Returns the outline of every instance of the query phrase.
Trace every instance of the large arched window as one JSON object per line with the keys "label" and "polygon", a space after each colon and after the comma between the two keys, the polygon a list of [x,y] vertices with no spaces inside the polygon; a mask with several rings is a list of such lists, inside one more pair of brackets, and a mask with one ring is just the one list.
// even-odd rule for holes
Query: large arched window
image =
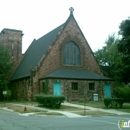
{"label": "large arched window", "polygon": [[66,65],[72,65],[76,66],[80,65],[80,51],[78,46],[73,42],[71,42],[67,43],[64,47],[63,52],[63,64]]}

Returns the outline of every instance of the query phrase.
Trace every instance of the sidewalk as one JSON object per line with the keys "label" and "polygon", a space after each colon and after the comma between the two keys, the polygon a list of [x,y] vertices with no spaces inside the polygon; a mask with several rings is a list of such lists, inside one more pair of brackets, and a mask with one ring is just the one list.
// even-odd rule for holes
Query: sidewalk
{"label": "sidewalk", "polygon": [[[46,108],[42,108],[38,107],[35,105],[26,105],[27,109],[28,108],[34,108],[38,110],[45,110],[49,112],[55,112],[60,113],[70,118],[82,117],[86,117],[84,116],[83,116],[76,114],[73,113],[68,111],[53,110],[51,110]],[[123,115],[128,115],[129,114],[130,116],[130,113],[123,112],[115,110],[105,109],[91,107],[89,106],[85,106],[85,109],[88,109],[90,111],[99,111],[108,113],[112,114]],[[73,104],[66,102],[62,103],[62,105],[64,105],[78,108],[82,108],[84,111],[84,106],[82,105]],[[37,113],[28,113],[20,114],[20,113],[18,114],[25,116],[34,115]],[[17,104],[13,103],[13,105],[15,105],[23,107],[26,106],[23,104]],[[6,108],[1,108],[4,110],[12,112],[14,111]]]}
{"label": "sidewalk", "polygon": [[[118,111],[119,110],[114,110],[106,109],[96,108],[88,106],[85,106],[85,109],[88,109],[92,111],[98,111],[105,112],[113,114],[122,115],[127,115],[125,114],[129,115],[128,114],[130,115],[130,113]],[[79,108],[83,108],[84,110],[84,106],[82,105],[73,104],[66,102],[61,104],[63,105],[70,106]]]}
{"label": "sidewalk", "polygon": [[[41,108],[36,106],[36,105],[26,105],[27,108],[33,108],[38,110],[44,110],[49,112],[56,112],[56,113],[60,113],[70,118],[76,118],[76,117],[85,117],[77,114],[75,114],[67,111],[51,110],[46,108]],[[30,116],[30,115],[36,115],[36,113],[33,112],[32,113],[23,113],[21,114],[20,112],[19,115],[22,115],[22,116]],[[14,112],[14,111],[5,107],[4,108],[0,108],[0,109],[5,110],[5,111]],[[13,104],[14,105],[23,107],[24,109],[25,105],[24,104],[15,104],[15,103],[10,103],[10,104]],[[9,103],[8,103],[9,104]]]}

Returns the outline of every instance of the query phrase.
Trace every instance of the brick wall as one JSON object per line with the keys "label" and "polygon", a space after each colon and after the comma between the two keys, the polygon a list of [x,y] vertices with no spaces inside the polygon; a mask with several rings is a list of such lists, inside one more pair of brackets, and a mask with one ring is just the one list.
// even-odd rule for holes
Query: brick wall
{"label": "brick wall", "polygon": [[101,70],[95,58],[94,57],[92,52],[87,42],[74,19],[73,20],[73,16],[64,28],[63,27],[59,33],[58,32],[57,38],[53,44],[53,45],[50,46],[47,51],[48,51],[48,53],[44,55],[39,63],[39,67],[38,65],[37,69],[38,70],[33,78],[33,92],[34,94],[39,92],[38,89],[39,89],[38,80],[38,79],[43,77],[53,71],[59,67],[75,68],[76,67],[68,66],[63,66],[62,63],[62,52],[65,44],[70,41],[74,41],[78,46],[80,50],[81,54],[81,66],[77,67],[80,69],[86,69],[94,72],[100,74],[102,74]]}
{"label": "brick wall", "polygon": [[22,58],[23,57],[22,52],[22,38],[23,34],[22,31],[18,30],[8,29],[3,29],[0,34],[0,45],[2,45],[9,50],[9,53],[11,57],[11,61],[15,64],[14,65],[11,72],[13,72],[15,69],[17,65],[18,65]]}
{"label": "brick wall", "polygon": [[[24,81],[24,78],[23,81],[22,79],[18,89],[17,85],[15,88],[16,83],[15,82],[13,88],[15,92],[17,88],[18,93],[21,93],[17,95],[20,97],[19,95],[23,96],[22,93],[23,91],[25,94],[25,90],[22,90],[23,88],[24,87],[28,93],[27,94],[26,93],[24,98],[27,99],[31,99],[33,93],[33,96],[38,93],[39,93],[40,88],[39,87],[39,83],[38,79],[43,77],[56,69],[60,67],[69,68],[73,68],[86,69],[99,74],[102,74],[102,72],[95,58],[94,57],[92,52],[87,42],[79,28],[75,20],[74,20],[72,16],[71,18],[63,29],[62,27],[61,30],[58,34],[56,39],[53,45],[49,46],[49,47],[46,54],[45,54],[39,62],[37,67],[36,68],[37,71],[33,77],[32,76],[33,82],[32,87],[30,86],[29,88],[27,85],[23,85]],[[67,66],[63,66],[62,61],[62,52],[65,44],[70,41],[71,41],[75,42],[78,46],[80,50],[81,54],[81,65],[78,67]],[[66,80],[62,80],[64,81],[61,81],[63,85],[63,89],[62,90],[68,100],[75,100],[79,98],[79,94],[81,99],[82,97],[83,99],[82,87],[83,81],[78,81],[81,87],[81,89],[79,86],[79,92],[72,92],[70,88],[69,89],[70,83],[72,81]],[[53,94],[53,80],[49,82],[49,88],[50,86],[49,93],[52,94]],[[89,92],[88,98],[92,98],[91,97],[93,93],[91,92]],[[102,88],[99,88],[95,91],[99,93],[100,91]]]}
{"label": "brick wall", "polygon": [[[62,66],[63,67],[67,67],[62,65],[62,51],[65,44],[70,41],[73,41],[79,46],[81,54],[81,66],[78,68],[82,69],[86,69],[94,72],[100,74],[102,74],[101,69],[100,69],[98,64],[95,58],[94,57],[92,52],[88,44],[77,25],[73,18],[68,22],[68,23],[64,29],[58,34],[60,34],[54,44],[50,47],[49,52],[46,56],[42,56],[47,58],[43,58],[42,63],[42,64],[39,69],[37,74],[36,75],[36,81],[37,79],[37,78],[41,78],[57,68]],[[68,67],[71,68],[71,67],[72,66]]]}

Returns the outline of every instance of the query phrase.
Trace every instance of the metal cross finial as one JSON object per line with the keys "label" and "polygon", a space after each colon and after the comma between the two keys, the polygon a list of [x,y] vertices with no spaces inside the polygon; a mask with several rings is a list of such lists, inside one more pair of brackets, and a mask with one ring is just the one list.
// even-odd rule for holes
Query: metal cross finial
{"label": "metal cross finial", "polygon": [[74,10],[74,9],[75,8],[71,7],[69,9],[72,14]]}

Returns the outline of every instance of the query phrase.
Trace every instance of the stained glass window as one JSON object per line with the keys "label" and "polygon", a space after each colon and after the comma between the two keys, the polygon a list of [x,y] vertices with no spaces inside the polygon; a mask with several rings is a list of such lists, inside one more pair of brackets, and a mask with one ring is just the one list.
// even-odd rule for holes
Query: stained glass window
{"label": "stained glass window", "polygon": [[71,42],[67,43],[64,47],[63,54],[63,64],[66,65],[72,65],[76,66],[80,65],[80,51],[78,46],[73,42]]}

